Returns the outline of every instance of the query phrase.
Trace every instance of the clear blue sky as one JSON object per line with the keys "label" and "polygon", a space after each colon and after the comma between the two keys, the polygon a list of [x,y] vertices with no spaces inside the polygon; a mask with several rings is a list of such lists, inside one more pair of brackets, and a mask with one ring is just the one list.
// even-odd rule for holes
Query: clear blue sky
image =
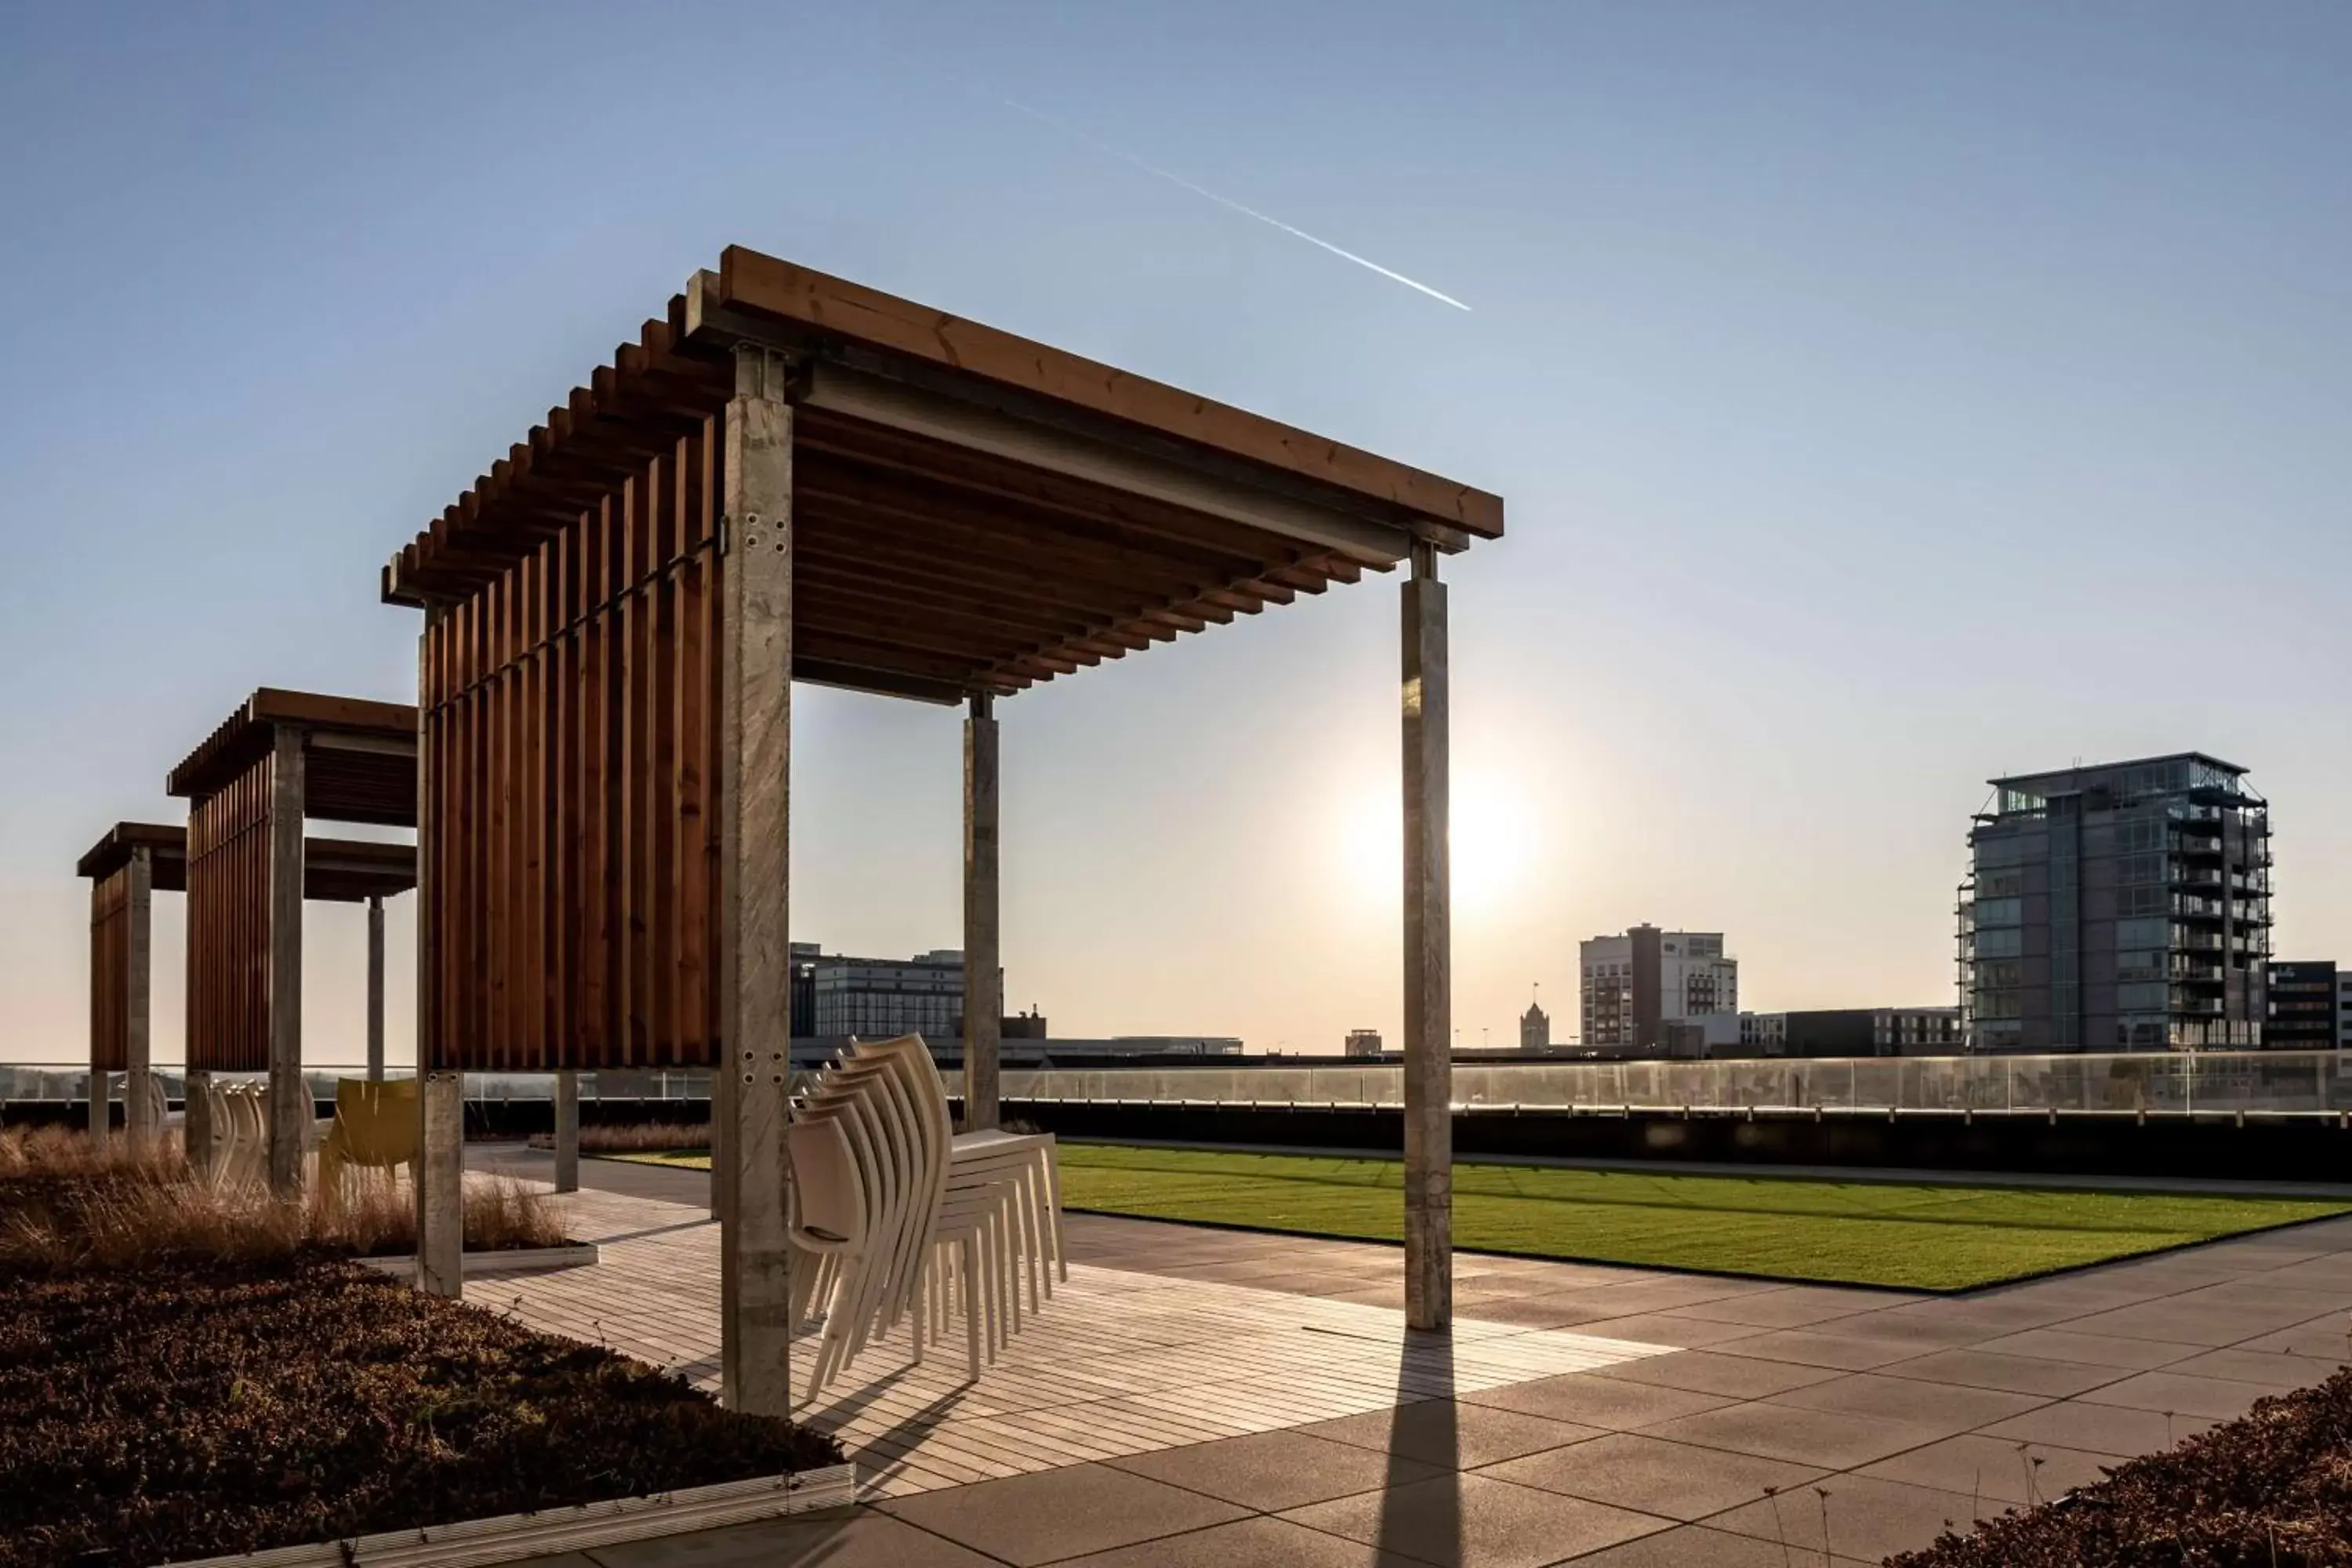
{"label": "clear blue sky", "polygon": [[[256,684],[397,697],[413,690],[415,615],[375,604],[377,565],[725,244],[739,241],[1232,401],[1503,492],[1511,536],[1456,563],[1457,1023],[1502,1041],[1536,981],[1568,1030],[1577,939],[1643,920],[1728,931],[1749,1006],[1946,1003],[1965,823],[1990,773],[2193,746],[2249,765],[2277,807],[2282,949],[2352,960],[2352,9],[2337,5],[1658,4],[1601,5],[0,5],[0,1056],[71,1059],[84,1051],[85,896],[70,861],[113,818],[164,815],[164,770]],[[1008,1000],[1044,1005],[1060,1032],[1224,1032],[1300,1049],[1398,1018],[1394,583],[1381,580],[1025,694],[1004,708]],[[943,710],[806,691],[796,749],[795,935],[842,949],[901,952],[958,941],[957,721]],[[1007,97],[1469,302],[1466,315],[1157,179],[1003,105]],[[358,917],[315,915],[310,1057],[356,1056]],[[159,1057],[178,1054],[177,909],[159,963]]]}

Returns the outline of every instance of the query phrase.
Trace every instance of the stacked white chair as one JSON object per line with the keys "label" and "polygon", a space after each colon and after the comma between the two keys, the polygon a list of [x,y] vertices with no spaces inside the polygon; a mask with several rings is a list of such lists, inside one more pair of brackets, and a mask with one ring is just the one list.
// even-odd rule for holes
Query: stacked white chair
{"label": "stacked white chair", "polygon": [[944,1083],[919,1036],[882,1042],[852,1042],[847,1058],[823,1074],[796,1107],[786,1142],[794,1183],[792,1237],[796,1250],[793,1312],[796,1326],[822,1310],[824,1326],[807,1384],[811,1399],[872,1340],[907,1323],[915,1359],[962,1313],[970,1371],[974,1377],[1023,1325],[1022,1273],[1026,1265],[1029,1312],[1038,1311],[1063,1263],[1052,1139],[989,1132],[952,1137]]}
{"label": "stacked white chair", "polygon": [[939,1214],[947,1130],[944,1101],[930,1106],[910,1068],[910,1053],[895,1041],[827,1070],[797,1107],[786,1140],[795,1191],[791,1238],[802,1255],[792,1304],[796,1323],[822,1302],[825,1327],[810,1373],[809,1398],[834,1378],[876,1333],[900,1321],[912,1299],[918,1265]]}

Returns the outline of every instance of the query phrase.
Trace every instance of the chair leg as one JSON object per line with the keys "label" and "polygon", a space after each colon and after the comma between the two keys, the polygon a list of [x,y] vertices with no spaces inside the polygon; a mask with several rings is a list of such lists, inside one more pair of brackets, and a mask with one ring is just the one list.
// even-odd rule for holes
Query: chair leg
{"label": "chair leg", "polygon": [[972,1271],[977,1267],[977,1245],[974,1237],[968,1233],[961,1244],[961,1270],[962,1296],[967,1323],[967,1349],[970,1377],[975,1381],[981,1376],[980,1314],[977,1302],[970,1288]]}
{"label": "chair leg", "polygon": [[1068,1278],[1067,1258],[1064,1237],[1062,1207],[1059,1190],[1057,1159],[1054,1150],[1041,1148],[1039,1154],[1047,1196],[1047,1209],[1055,1268],[1060,1280],[1066,1284]]}

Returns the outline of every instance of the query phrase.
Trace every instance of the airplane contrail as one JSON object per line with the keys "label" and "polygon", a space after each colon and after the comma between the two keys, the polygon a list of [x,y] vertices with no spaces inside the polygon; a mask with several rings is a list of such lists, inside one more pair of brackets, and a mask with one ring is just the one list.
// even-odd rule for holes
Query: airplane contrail
{"label": "airplane contrail", "polygon": [[1199,184],[1173,172],[1105,142],[1077,127],[1024,103],[999,94],[1001,103],[1064,133],[1104,155],[1123,162],[1226,208],[1269,226],[1454,308],[1468,312],[1472,308],[1457,299],[1296,226]]}

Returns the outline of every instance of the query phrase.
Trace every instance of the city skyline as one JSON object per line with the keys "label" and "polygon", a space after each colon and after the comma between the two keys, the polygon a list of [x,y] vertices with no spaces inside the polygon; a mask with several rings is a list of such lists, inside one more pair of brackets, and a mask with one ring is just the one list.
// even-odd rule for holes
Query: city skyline
{"label": "city skyline", "polygon": [[[1989,776],[2200,747],[2244,763],[2276,808],[2278,953],[2352,956],[2352,827],[2326,808],[2352,759],[2341,694],[2352,558],[2339,429],[2352,403],[2351,229],[2334,166],[2352,118],[2337,87],[2352,22],[2323,7],[2227,18],[2183,5],[2123,23],[2012,7],[1964,18],[1797,5],[1748,18],[1693,6],[1541,18],[1473,10],[1440,37],[1403,11],[975,19],[908,5],[824,26],[833,69],[803,80],[772,141],[649,133],[642,211],[597,209],[534,132],[638,72],[688,69],[701,36],[585,6],[562,53],[537,53],[528,19],[458,9],[110,22],[104,6],[0,19],[0,128],[44,154],[0,172],[19,230],[0,246],[0,279],[31,308],[0,326],[0,516],[11,563],[0,601],[0,727],[28,759],[0,805],[0,1057],[70,1062],[85,1049],[87,894],[72,858],[117,818],[174,821],[162,776],[239,697],[264,683],[410,700],[415,618],[374,602],[383,557],[693,268],[735,238],[1426,466],[1507,497],[1511,532],[1454,572],[1455,1026],[1509,1041],[1531,980],[1569,994],[1579,940],[1637,922],[1733,932],[1755,1010],[1928,1004],[1952,996],[1950,900]],[[1327,1050],[1359,1025],[1398,1037],[1394,583],[1380,579],[1003,704],[1005,997],[1074,1034],[1198,1032]],[[794,931],[846,952],[915,952],[959,940],[959,741],[955,714],[804,688],[796,700]],[[310,918],[309,1059],[359,1059],[361,923],[336,909]],[[987,100],[1034,105],[1140,160],[1473,306],[1466,314],[1213,205]],[[175,1059],[180,1032],[180,900],[157,900],[157,1058]],[[2231,658],[2174,658],[2172,611],[2204,599],[2260,609],[2221,631]],[[784,53],[814,21],[774,10],[736,24]],[[413,911],[394,900],[391,973],[407,973]],[[405,1058],[412,997],[394,979],[391,1057]],[[948,62],[970,91],[919,87]],[[1223,47],[1244,16],[1263,50]]]}

